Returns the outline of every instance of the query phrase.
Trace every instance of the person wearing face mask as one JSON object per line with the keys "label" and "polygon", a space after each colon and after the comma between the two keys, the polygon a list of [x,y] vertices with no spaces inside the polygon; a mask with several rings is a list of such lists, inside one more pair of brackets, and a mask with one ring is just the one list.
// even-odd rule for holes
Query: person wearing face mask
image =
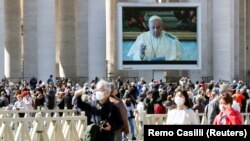
{"label": "person wearing face mask", "polygon": [[215,125],[242,125],[243,123],[243,121],[241,113],[233,108],[232,107],[233,98],[232,98],[231,94],[225,94],[220,100],[219,109],[220,107],[220,113],[217,115],[216,116],[213,123]]}
{"label": "person wearing face mask", "polygon": [[90,123],[87,124],[89,125],[94,124],[100,127],[100,131],[99,129],[95,137],[94,141],[114,141],[115,136],[115,132],[123,127],[124,124],[122,120],[121,114],[117,106],[110,102],[109,97],[110,99],[111,89],[110,83],[104,80],[99,80],[97,84],[96,85],[96,89],[95,94],[96,100],[88,101],[84,102],[86,103],[86,113],[90,113],[90,116],[88,116]]}
{"label": "person wearing face mask", "polygon": [[191,109],[189,98],[187,92],[187,91],[181,89],[177,89],[175,94],[174,101],[176,104],[176,108],[168,112],[168,115],[166,123],[167,124],[188,125],[199,124],[199,120],[196,114],[192,108]]}

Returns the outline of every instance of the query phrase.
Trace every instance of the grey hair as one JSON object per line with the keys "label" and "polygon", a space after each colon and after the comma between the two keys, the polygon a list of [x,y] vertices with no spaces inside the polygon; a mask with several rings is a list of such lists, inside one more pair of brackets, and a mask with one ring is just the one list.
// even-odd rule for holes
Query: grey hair
{"label": "grey hair", "polygon": [[154,15],[150,17],[148,23],[150,26],[151,24],[154,20],[160,20],[162,26],[162,21],[161,17],[157,16],[158,15]]}
{"label": "grey hair", "polygon": [[226,83],[223,83],[220,87],[219,92],[222,93],[226,92],[227,89],[231,87],[230,84]]}
{"label": "grey hair", "polygon": [[102,79],[99,81],[98,82],[96,85],[96,88],[102,87],[103,85],[104,90],[108,91],[109,95],[111,91],[111,88],[110,83]]}

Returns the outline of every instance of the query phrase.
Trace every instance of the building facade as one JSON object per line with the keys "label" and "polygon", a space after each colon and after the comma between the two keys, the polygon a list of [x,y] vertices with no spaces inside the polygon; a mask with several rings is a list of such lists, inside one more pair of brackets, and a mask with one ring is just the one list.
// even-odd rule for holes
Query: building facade
{"label": "building facade", "polygon": [[[187,76],[195,80],[200,80],[205,76],[211,76],[215,80],[228,80],[239,79],[246,80],[250,74],[250,35],[250,17],[250,2],[247,0],[149,0],[66,0],[0,0],[0,77],[15,78],[26,78],[36,76],[40,80],[46,81],[51,73],[58,77],[86,77],[90,80],[96,77],[102,78],[119,76],[126,77],[142,77],[147,80],[156,79],[161,79],[165,77]],[[116,4],[119,2],[152,3],[164,3],[181,2],[188,3],[197,2],[201,4],[202,12],[201,29],[202,27],[202,43],[201,47],[202,55],[202,65],[200,70],[122,70],[118,69],[116,32],[117,34]]]}

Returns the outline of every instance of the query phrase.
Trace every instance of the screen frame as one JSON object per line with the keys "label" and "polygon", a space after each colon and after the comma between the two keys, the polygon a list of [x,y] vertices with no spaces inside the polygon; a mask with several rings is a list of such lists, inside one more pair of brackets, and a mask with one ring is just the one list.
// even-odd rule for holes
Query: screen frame
{"label": "screen frame", "polygon": [[[118,28],[117,37],[117,44],[118,50],[117,48],[118,54],[118,58],[117,56],[118,62],[118,69],[121,70],[200,70],[201,68],[201,64],[202,60],[201,56],[202,56],[201,46],[202,42],[201,31],[201,4],[199,3],[130,3],[118,2],[117,5],[117,30]],[[122,16],[123,11],[122,11],[124,7],[145,7],[152,8],[156,7],[175,8],[185,7],[190,8],[196,8],[197,16],[197,48],[198,52],[197,59],[197,63],[195,64],[191,64],[173,63],[175,62],[164,64],[148,64],[144,63],[126,64],[123,63],[123,24],[122,26],[123,14]]]}

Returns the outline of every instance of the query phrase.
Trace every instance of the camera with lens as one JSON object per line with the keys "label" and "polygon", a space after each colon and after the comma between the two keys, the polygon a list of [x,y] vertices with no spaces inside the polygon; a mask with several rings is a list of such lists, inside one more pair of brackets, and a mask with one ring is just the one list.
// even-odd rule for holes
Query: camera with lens
{"label": "camera with lens", "polygon": [[108,121],[105,120],[100,122],[100,127],[106,128],[107,126]]}

